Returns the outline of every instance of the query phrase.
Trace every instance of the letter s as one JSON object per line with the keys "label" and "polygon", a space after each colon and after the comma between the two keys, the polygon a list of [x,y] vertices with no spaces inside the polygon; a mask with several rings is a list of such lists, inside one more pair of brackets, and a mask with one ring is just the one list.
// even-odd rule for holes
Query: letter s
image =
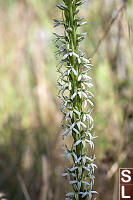
{"label": "letter s", "polygon": [[[121,174],[122,174],[123,177],[120,179],[124,182],[127,183],[131,181],[131,176],[127,174],[131,174],[131,171],[129,170],[122,170]],[[126,179],[122,178],[125,177],[126,177]]]}

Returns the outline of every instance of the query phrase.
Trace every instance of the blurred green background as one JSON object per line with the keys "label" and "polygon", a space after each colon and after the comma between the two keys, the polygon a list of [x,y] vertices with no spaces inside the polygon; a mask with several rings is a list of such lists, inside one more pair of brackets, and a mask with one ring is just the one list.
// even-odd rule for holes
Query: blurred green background
{"label": "blurred green background", "polygon": [[[59,108],[60,103],[57,97],[58,89],[56,85],[56,80],[58,76],[56,70],[55,49],[52,32],[62,33],[63,29],[59,28],[54,31],[52,19],[57,17],[61,18],[62,14],[56,7],[56,0],[0,0],[0,199],[3,195],[8,200],[64,200],[65,190],[69,187],[67,181],[60,175],[64,170],[64,161],[60,156],[62,143],[61,130],[58,128],[62,117]],[[88,57],[92,57],[92,62],[94,65],[92,72],[94,82],[95,104],[94,119],[95,117],[95,130],[98,137],[96,144],[96,152],[98,169],[96,173],[96,187],[99,194],[99,199],[118,200],[118,167],[133,167],[133,154],[132,150],[133,146],[133,0],[128,0],[124,8],[123,0],[88,0],[87,4],[82,6],[80,14],[86,16],[88,23],[83,27],[81,31],[88,32],[87,38],[83,41],[81,46],[86,53]]]}

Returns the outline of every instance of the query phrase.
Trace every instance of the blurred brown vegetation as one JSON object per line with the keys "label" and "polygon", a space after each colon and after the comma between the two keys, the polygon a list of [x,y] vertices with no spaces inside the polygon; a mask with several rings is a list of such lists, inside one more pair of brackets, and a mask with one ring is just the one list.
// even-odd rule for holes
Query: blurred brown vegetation
{"label": "blurred brown vegetation", "polygon": [[[61,13],[56,8],[56,1],[50,0],[0,0],[0,107],[0,198],[5,195],[5,199],[14,200],[60,200],[64,199],[65,190],[69,187],[66,180],[60,176],[65,167],[64,160],[60,157],[62,142],[61,132],[58,127],[62,116],[59,111],[59,106],[60,102],[56,99],[58,89],[56,85],[57,76],[56,71],[55,50],[52,33],[54,32],[52,18],[61,17]],[[97,164],[99,168],[96,174],[96,186],[99,193],[99,199],[118,200],[118,167],[133,167],[133,155],[132,151],[133,145],[133,11],[133,4],[132,0],[128,0],[124,5],[122,0],[89,0],[86,6],[82,7],[80,15],[83,15],[87,17],[88,24],[83,27],[82,31],[88,32],[87,39],[82,43],[82,47],[85,51],[88,57],[92,56],[92,62],[94,66],[93,72],[95,100],[95,114],[94,112],[96,134],[99,136],[96,143]],[[62,32],[59,28],[57,31]]]}

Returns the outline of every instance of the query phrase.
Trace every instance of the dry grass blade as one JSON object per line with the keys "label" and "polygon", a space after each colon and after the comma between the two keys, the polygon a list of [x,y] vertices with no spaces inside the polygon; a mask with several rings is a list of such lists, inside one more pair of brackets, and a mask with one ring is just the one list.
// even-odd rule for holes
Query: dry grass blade
{"label": "dry grass blade", "polygon": [[26,200],[31,200],[30,196],[27,189],[24,181],[20,174],[19,173],[17,177],[19,182],[24,195]]}
{"label": "dry grass blade", "polygon": [[99,40],[97,45],[95,49],[91,54],[90,57],[94,57],[95,54],[98,50],[101,44],[106,37],[111,28],[111,27],[118,17],[119,15],[125,7],[125,4],[122,4],[116,13],[114,17],[113,16],[106,29],[107,30],[105,30],[103,35],[100,40]]}

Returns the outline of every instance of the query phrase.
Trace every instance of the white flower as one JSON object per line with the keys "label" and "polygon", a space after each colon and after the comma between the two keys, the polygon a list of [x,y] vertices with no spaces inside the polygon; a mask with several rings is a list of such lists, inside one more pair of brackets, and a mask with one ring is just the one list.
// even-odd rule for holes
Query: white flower
{"label": "white flower", "polygon": [[[71,200],[73,199],[78,200],[82,198],[91,199],[93,194],[97,192],[92,190],[94,183],[95,176],[94,175],[95,168],[97,167],[94,163],[95,157],[88,157],[86,150],[88,147],[94,149],[94,144],[93,140],[97,136],[92,135],[93,123],[93,119],[91,115],[94,106],[92,98],[94,96],[91,91],[90,91],[93,85],[91,81],[92,79],[89,74],[92,64],[90,63],[90,59],[85,58],[83,52],[79,49],[80,45],[79,44],[86,34],[87,33],[83,33],[79,34],[76,31],[74,34],[77,37],[73,37],[73,32],[78,27],[86,23],[87,22],[80,22],[85,18],[79,17],[81,18],[75,17],[74,20],[70,20],[65,14],[63,20],[54,20],[56,26],[63,25],[65,30],[64,31],[64,35],[55,34],[58,49],[57,54],[59,63],[57,67],[57,71],[59,72],[58,85],[60,89],[58,95],[58,96],[62,102],[61,109],[62,114],[63,112],[63,136],[65,139],[69,134],[70,138],[68,142],[69,149],[65,144],[65,153],[61,155],[69,160],[71,159],[70,163],[71,167],[67,168],[66,172],[61,175],[67,177],[71,186],[72,184],[73,191],[66,194],[65,200]],[[64,4],[60,4],[56,6],[64,12],[68,11],[70,14],[70,9],[73,5],[72,13],[76,10],[72,15],[73,16],[77,14],[77,7],[83,4],[86,0],[80,1],[76,1],[75,0],[76,4],[72,4],[73,1],[70,1],[70,6],[63,0]],[[83,184],[84,192],[81,189]]]}

